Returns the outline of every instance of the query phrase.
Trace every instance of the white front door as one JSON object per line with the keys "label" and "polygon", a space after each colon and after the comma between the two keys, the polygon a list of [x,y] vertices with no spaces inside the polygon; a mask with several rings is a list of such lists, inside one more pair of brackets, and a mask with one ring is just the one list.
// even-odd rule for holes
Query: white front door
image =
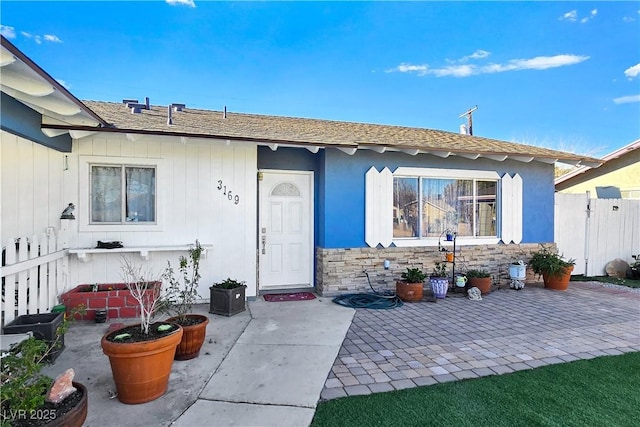
{"label": "white front door", "polygon": [[299,171],[262,171],[259,183],[259,203],[260,207],[259,230],[259,289],[267,289],[309,287],[313,286],[313,172]]}

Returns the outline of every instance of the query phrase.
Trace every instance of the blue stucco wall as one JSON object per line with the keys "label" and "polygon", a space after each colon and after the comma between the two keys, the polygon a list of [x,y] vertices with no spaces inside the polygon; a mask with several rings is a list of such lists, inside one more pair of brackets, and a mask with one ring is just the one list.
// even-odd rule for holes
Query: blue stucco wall
{"label": "blue stucco wall", "polygon": [[382,154],[367,150],[360,150],[351,156],[334,149],[327,149],[315,154],[303,149],[279,149],[275,152],[265,147],[258,147],[258,168],[266,169],[313,170],[315,174],[315,232],[316,246],[324,248],[350,248],[367,246],[364,240],[365,230],[365,174],[372,165],[379,170],[387,166],[392,171],[401,166],[482,170],[495,170],[499,175],[519,173],[523,180],[523,243],[544,243],[553,242],[554,234],[554,199],[553,166],[537,162],[525,163],[514,161],[499,162],[486,159],[471,160],[453,156],[445,159],[425,154],[414,156],[402,153],[388,152]]}

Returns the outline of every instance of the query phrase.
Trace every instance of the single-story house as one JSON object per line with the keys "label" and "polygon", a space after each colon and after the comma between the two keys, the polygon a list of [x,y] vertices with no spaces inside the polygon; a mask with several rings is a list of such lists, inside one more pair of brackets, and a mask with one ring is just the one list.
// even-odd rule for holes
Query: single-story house
{"label": "single-story house", "polygon": [[599,168],[593,168],[583,165],[555,179],[555,187],[557,192],[572,194],[578,194],[590,192],[591,197],[601,197],[606,196],[607,190],[615,189],[620,198],[631,199],[640,199],[640,138],[631,143],[605,156],[601,159],[603,163]]}
{"label": "single-story house", "polygon": [[[377,286],[390,286],[407,267],[419,267],[428,272],[452,243],[442,237],[447,229],[457,232],[455,269],[484,268],[505,276],[510,261],[525,257],[542,243],[554,243],[554,163],[559,162],[597,166],[600,160],[554,150],[432,129],[260,115],[189,108],[188,104],[155,105],[147,99],[118,102],[80,101],[6,39],[2,37],[1,225],[0,240],[4,243],[52,228],[63,230],[64,246],[69,251],[67,288],[83,283],[110,283],[119,280],[120,258],[124,253],[158,271],[179,257],[196,238],[209,249],[201,267],[200,293],[206,300],[211,283],[228,277],[246,281],[248,298],[277,289],[312,289],[323,295],[369,291],[368,278]],[[95,248],[98,241],[121,241],[124,248],[116,252]],[[75,205],[74,220],[60,218],[61,211],[71,203]]]}

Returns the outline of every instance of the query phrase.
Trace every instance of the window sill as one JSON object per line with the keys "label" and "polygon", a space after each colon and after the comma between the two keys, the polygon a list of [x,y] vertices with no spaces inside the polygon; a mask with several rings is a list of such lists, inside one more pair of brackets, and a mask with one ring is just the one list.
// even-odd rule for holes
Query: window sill
{"label": "window sill", "polygon": [[[152,252],[181,251],[187,251],[193,247],[193,244],[189,244],[185,245],[153,246],[128,247],[109,249],[87,248],[78,248],[69,250],[69,254],[76,254],[80,262],[89,262],[92,258],[92,254],[123,253],[139,253],[140,257],[145,260],[149,260],[150,254]],[[202,258],[206,258],[207,252],[214,245],[206,245],[202,244],[203,249]]]}
{"label": "window sill", "polygon": [[[393,244],[397,247],[437,247],[440,245],[453,245],[453,241],[448,241],[444,238],[439,241],[438,239],[431,239],[408,238],[406,239],[394,239]],[[468,245],[470,246],[477,245],[485,245],[498,244],[501,240],[495,237],[491,238],[466,238],[458,236],[456,239],[456,246]]]}

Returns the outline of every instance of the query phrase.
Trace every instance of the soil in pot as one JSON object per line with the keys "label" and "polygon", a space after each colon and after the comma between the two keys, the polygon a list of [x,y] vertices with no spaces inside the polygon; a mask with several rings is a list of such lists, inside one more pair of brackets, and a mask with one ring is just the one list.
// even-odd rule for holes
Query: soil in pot
{"label": "soil in pot", "polygon": [[198,357],[206,336],[206,328],[209,322],[209,318],[203,315],[189,314],[182,321],[177,317],[172,317],[167,320],[170,322],[180,324],[183,328],[183,335],[181,341],[176,349],[175,360],[189,360]]}
{"label": "soil in pot", "polygon": [[86,419],[87,413],[88,391],[81,383],[73,382],[76,391],[71,394],[61,402],[57,404],[47,402],[42,406],[30,414],[17,414],[13,416],[3,413],[2,421],[6,415],[11,421],[11,426],[16,427],[81,427]]}
{"label": "soil in pot", "polygon": [[[166,392],[176,349],[183,335],[183,329],[179,325],[166,322],[159,322],[150,325],[149,335],[143,334],[140,329],[140,325],[131,325],[106,334],[102,339],[101,344],[103,351],[109,358],[111,368],[119,399],[122,403],[137,404],[151,401],[161,396]],[[133,336],[120,340],[114,340],[115,336],[125,333],[129,333]],[[170,325],[173,327],[168,331],[161,331],[157,328],[162,325]]]}

